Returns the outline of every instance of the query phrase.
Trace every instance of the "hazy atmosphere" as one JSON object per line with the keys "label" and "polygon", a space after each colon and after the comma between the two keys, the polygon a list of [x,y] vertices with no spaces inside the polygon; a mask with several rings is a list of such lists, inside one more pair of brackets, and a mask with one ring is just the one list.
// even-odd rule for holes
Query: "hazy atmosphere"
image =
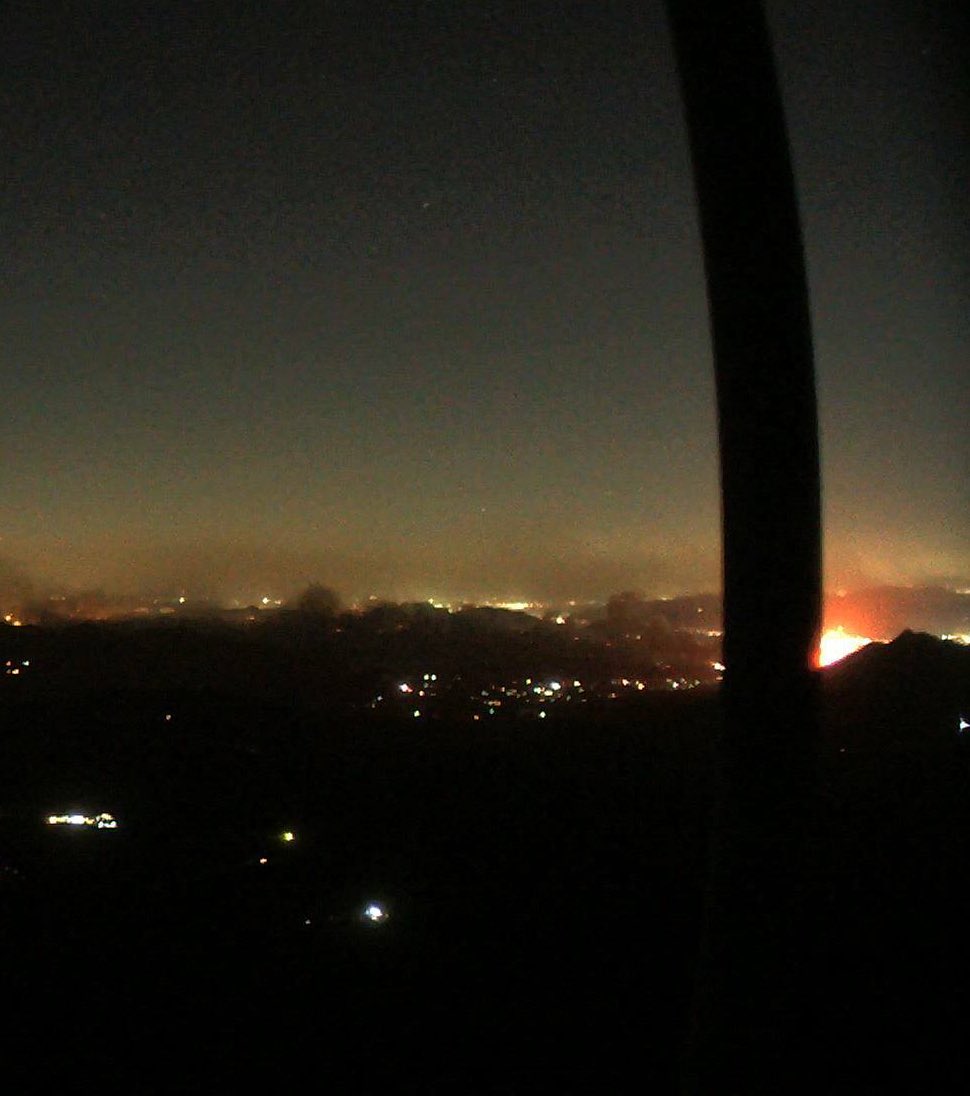
{"label": "hazy atmosphere", "polygon": [[[249,598],[263,590],[282,597],[317,579],[348,597],[596,598],[627,587],[655,596],[719,588],[719,512],[713,384],[696,210],[669,42],[660,5],[601,4],[595,23],[582,5],[453,5],[381,6],[365,21],[354,4],[268,6],[248,4],[18,4],[2,18],[5,169],[0,201],[5,434],[0,529],[0,580],[10,585]],[[919,5],[770,5],[798,174],[813,300],[821,410],[828,584],[970,582],[966,376],[969,341],[966,103],[954,21]]]}
{"label": "hazy atmosphere", "polygon": [[[4,423],[0,458],[0,963],[4,986],[3,1091],[153,1095],[320,1091],[343,1096],[842,1096],[969,1092],[970,808],[970,245],[966,4],[856,1],[318,0],[23,0],[0,6],[0,359]],[[817,362],[818,437],[804,275]]]}

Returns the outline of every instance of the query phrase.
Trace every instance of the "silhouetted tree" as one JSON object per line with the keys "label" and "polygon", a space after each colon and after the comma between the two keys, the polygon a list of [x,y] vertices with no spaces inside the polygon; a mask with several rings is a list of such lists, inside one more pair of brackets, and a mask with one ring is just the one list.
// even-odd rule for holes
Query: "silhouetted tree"
{"label": "silhouetted tree", "polygon": [[622,626],[632,626],[639,622],[643,619],[647,606],[641,595],[632,591],[625,591],[611,595],[607,601],[605,608],[607,619],[611,625]]}
{"label": "silhouetted tree", "polygon": [[297,600],[296,607],[301,613],[321,617],[334,617],[341,608],[340,599],[336,592],[331,588],[319,583],[311,583],[302,593]]}

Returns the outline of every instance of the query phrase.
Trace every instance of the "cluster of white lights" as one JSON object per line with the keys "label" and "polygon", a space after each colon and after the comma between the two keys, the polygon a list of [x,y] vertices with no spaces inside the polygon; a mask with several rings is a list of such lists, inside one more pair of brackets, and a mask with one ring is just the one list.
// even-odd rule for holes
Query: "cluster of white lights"
{"label": "cluster of white lights", "polygon": [[93,827],[99,829],[115,829],[118,825],[117,821],[110,813],[101,813],[95,816],[88,816],[81,814],[59,815],[51,815],[47,817],[47,824],[52,826],[59,825],[65,825],[77,827]]}

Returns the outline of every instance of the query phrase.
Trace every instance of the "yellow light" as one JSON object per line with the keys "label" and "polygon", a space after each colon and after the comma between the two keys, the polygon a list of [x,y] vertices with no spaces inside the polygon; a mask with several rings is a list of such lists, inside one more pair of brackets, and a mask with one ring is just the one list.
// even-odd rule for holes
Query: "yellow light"
{"label": "yellow light", "polygon": [[88,816],[80,814],[62,815],[49,815],[46,819],[47,825],[94,826],[100,829],[106,828],[115,829],[118,825],[117,820],[109,813],[105,812],[94,816]]}
{"label": "yellow light", "polygon": [[287,843],[292,842],[295,838],[295,834],[291,831],[284,831],[281,835],[281,840]]}
{"label": "yellow light", "polygon": [[846,633],[840,625],[839,628],[827,630],[823,635],[820,642],[818,663],[820,667],[830,666],[872,642],[869,638]]}

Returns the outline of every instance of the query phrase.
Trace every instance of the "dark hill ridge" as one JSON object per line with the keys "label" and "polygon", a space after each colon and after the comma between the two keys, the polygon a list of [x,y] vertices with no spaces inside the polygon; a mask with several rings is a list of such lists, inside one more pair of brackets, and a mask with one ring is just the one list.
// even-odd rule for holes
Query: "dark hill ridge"
{"label": "dark hill ridge", "polygon": [[951,744],[958,737],[960,716],[970,716],[970,647],[907,629],[889,643],[873,643],[821,672],[828,726],[840,738],[850,737],[850,745],[901,745],[922,746]]}

